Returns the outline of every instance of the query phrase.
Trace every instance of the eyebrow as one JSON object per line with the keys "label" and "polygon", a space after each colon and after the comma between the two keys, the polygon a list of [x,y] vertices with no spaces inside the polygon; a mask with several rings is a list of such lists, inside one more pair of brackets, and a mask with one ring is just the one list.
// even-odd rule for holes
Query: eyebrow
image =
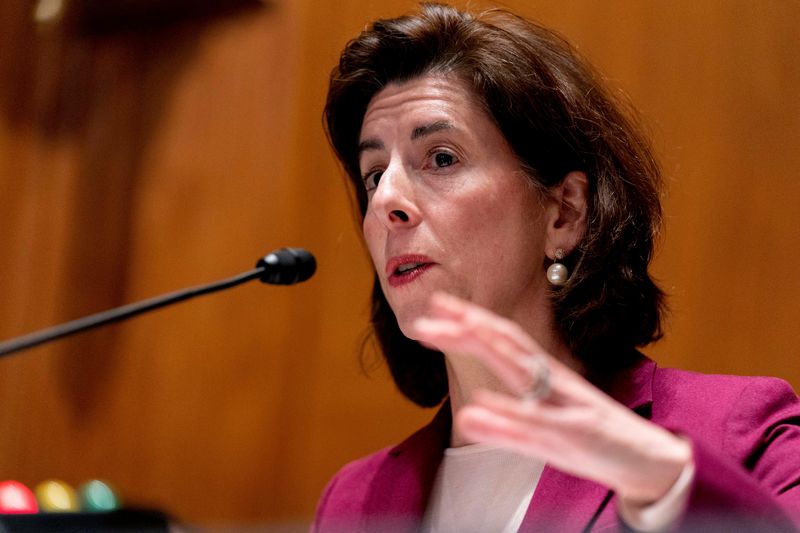
{"label": "eyebrow", "polygon": [[444,130],[448,130],[454,127],[450,122],[442,120],[443,121],[438,121],[425,125],[414,128],[411,135],[411,140],[416,140],[422,137]]}
{"label": "eyebrow", "polygon": [[359,143],[358,148],[358,153],[359,157],[364,151],[373,150],[380,150],[384,149],[384,143],[378,139],[373,138],[369,138],[364,140]]}
{"label": "eyebrow", "polygon": [[[437,121],[424,125],[416,127],[412,130],[411,140],[415,140],[440,131],[452,129],[455,127],[450,122],[442,120],[444,121]],[[358,155],[360,156],[363,152],[371,150],[383,150],[385,147],[382,141],[376,138],[369,138],[360,142],[358,146]]]}

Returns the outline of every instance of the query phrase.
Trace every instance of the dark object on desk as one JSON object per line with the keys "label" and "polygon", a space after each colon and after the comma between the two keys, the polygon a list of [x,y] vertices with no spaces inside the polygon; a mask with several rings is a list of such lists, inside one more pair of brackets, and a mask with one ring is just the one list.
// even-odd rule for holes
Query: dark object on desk
{"label": "dark object on desk", "polygon": [[115,533],[126,532],[149,533],[165,533],[169,531],[167,517],[162,513],[157,511],[136,509],[121,509],[115,511],[100,513],[56,513],[16,514],[0,515],[0,533]]}

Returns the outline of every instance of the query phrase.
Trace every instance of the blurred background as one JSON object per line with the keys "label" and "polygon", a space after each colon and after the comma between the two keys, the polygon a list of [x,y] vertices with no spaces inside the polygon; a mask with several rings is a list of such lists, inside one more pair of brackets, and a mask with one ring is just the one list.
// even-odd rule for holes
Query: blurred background
{"label": "blurred background", "polygon": [[[296,287],[246,286],[0,360],[0,477],[32,484],[54,477],[75,485],[96,477],[113,484],[128,504],[160,508],[184,522],[208,529],[305,527],[326,481],[343,463],[401,439],[433,415],[398,395],[373,348],[360,357],[366,327],[371,274],[343,177],[326,143],[320,121],[328,75],[345,43],[374,18],[403,14],[417,2],[394,0],[269,0],[2,0],[0,16],[0,340],[152,295],[248,271],[260,256],[280,246],[303,246],[315,252],[320,267],[314,279]],[[502,5],[552,26],[569,38],[642,111],[667,175],[666,231],[653,269],[672,299],[666,339],[645,351],[661,364],[709,372],[777,375],[800,387],[796,318],[800,315],[800,178],[800,33],[800,2],[790,0],[558,1],[506,1],[502,3],[469,2],[474,8]]]}

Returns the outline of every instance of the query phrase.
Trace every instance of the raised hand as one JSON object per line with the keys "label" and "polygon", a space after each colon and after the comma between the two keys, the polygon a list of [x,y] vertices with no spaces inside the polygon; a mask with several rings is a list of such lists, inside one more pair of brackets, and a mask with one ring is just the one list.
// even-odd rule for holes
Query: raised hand
{"label": "raised hand", "polygon": [[675,482],[682,471],[692,460],[691,447],[687,441],[640,417],[608,396],[560,361],[547,353],[519,325],[478,306],[440,292],[432,297],[428,316],[417,320],[413,325],[417,338],[446,353],[448,357],[471,357],[477,359],[503,383],[506,393],[484,390],[474,393],[470,404],[460,409],[454,421],[455,429],[470,440],[503,446],[538,458],[563,471],[604,484],[631,504],[645,504],[660,499]]}

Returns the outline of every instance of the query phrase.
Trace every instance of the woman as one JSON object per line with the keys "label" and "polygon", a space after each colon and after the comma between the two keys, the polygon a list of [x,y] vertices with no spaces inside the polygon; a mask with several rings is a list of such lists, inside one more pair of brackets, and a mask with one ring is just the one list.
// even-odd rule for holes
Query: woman
{"label": "woman", "polygon": [[363,234],[376,269],[372,323],[399,390],[418,404],[431,407],[447,399],[432,423],[399,445],[350,464],[331,481],[320,502],[315,527],[317,531],[562,531],[712,527],[786,531],[800,518],[800,403],[788,384],[775,379],[705,376],[657,367],[635,349],[659,338],[663,295],[646,272],[660,220],[659,171],[646,140],[570,46],[548,30],[502,11],[473,16],[442,5],[424,5],[417,15],[378,21],[347,45],[331,78],[325,117],[330,140],[354,186],[363,219]]}

